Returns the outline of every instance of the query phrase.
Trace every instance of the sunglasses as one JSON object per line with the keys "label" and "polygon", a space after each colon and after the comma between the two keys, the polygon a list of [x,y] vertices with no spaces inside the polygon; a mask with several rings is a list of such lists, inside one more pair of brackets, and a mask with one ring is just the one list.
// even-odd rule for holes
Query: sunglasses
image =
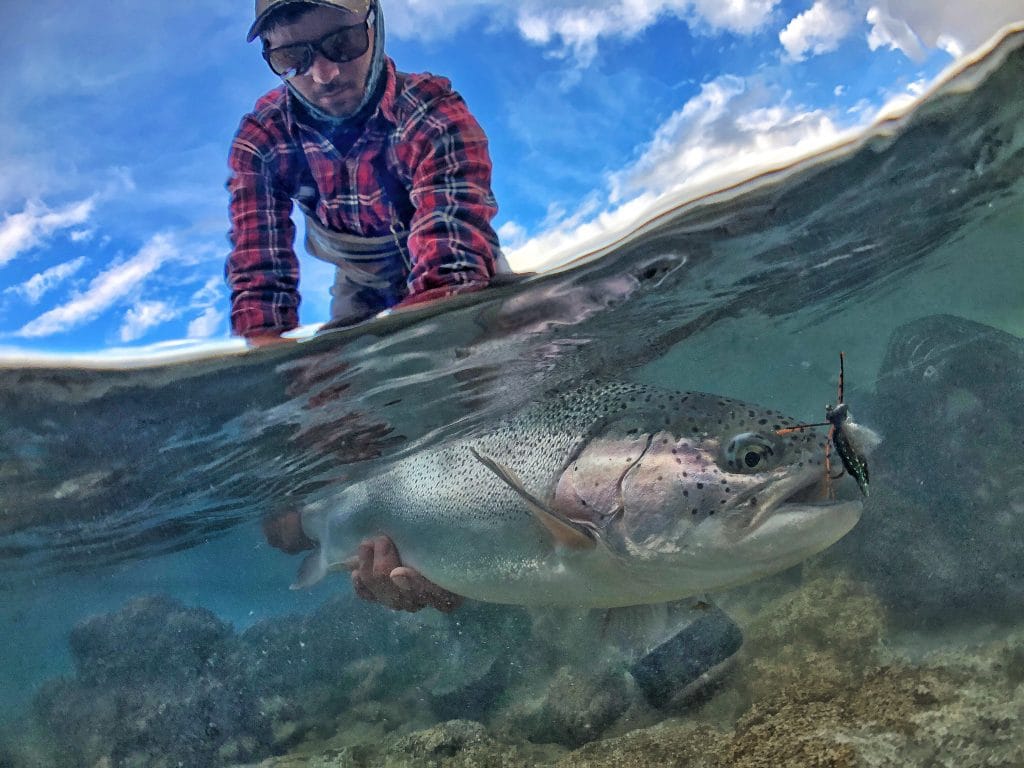
{"label": "sunglasses", "polygon": [[366,53],[369,47],[369,30],[374,20],[374,10],[371,9],[365,21],[355,25],[341,27],[316,41],[285,45],[275,48],[265,48],[262,52],[263,57],[273,72],[283,78],[287,79],[305,74],[313,64],[317,53],[333,63],[343,63],[357,59]]}

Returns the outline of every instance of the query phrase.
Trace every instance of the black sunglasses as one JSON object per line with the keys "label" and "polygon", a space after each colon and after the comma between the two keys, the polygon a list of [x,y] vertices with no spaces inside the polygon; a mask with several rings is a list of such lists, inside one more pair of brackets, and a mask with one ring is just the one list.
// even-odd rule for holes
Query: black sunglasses
{"label": "black sunglasses", "polygon": [[334,63],[344,63],[358,58],[365,54],[369,47],[369,30],[374,20],[374,10],[371,9],[365,21],[355,25],[344,26],[326,35],[317,41],[291,44],[273,48],[264,48],[262,54],[272,71],[279,76],[286,79],[305,74],[310,69],[318,53]]}

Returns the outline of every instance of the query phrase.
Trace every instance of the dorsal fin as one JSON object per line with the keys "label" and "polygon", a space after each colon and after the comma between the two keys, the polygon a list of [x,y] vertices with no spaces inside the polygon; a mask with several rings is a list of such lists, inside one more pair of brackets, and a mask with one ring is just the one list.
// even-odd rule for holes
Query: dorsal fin
{"label": "dorsal fin", "polygon": [[582,524],[571,520],[550,509],[526,489],[517,476],[509,469],[492,458],[481,453],[471,447],[470,450],[476,459],[490,470],[526,502],[535,519],[545,527],[558,544],[575,549],[592,549],[597,545],[595,531]]}

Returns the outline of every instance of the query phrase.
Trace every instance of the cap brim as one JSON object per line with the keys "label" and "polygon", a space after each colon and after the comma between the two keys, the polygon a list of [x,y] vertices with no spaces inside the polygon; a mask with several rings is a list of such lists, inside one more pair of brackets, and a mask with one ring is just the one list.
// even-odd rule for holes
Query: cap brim
{"label": "cap brim", "polygon": [[263,12],[258,15],[247,34],[246,41],[250,42],[258,36],[264,23],[271,14],[284,6],[297,4],[318,5],[344,10],[365,17],[373,3],[373,0],[281,0],[270,4]]}

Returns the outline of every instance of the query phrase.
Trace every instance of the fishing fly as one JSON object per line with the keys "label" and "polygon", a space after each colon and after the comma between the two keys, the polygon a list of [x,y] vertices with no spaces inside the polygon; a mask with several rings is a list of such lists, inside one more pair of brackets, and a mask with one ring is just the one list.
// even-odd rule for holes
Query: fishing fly
{"label": "fishing fly", "polygon": [[853,477],[864,496],[869,495],[869,467],[865,456],[879,444],[880,438],[874,431],[855,422],[850,414],[848,405],[845,401],[845,353],[840,352],[840,364],[837,399],[836,405],[826,405],[825,422],[799,425],[778,430],[777,434],[781,435],[817,427],[829,426],[829,441],[826,445],[825,462],[826,475],[829,481],[829,495],[834,495],[830,482],[841,477],[842,473],[833,476],[831,472],[831,450],[834,448],[846,473]]}

